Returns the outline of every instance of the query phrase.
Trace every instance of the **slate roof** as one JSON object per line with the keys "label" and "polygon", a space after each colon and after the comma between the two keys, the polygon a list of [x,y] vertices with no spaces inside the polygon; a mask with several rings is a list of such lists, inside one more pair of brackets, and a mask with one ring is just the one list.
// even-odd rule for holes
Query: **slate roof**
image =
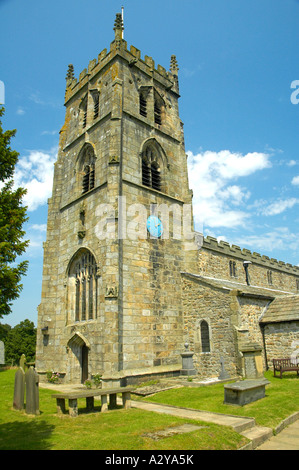
{"label": "slate roof", "polygon": [[266,299],[270,301],[269,305],[264,311],[259,323],[273,323],[289,321],[299,321],[299,296],[291,292],[262,287],[248,285],[246,284],[237,282],[233,280],[217,279],[191,273],[181,272],[182,275],[209,287],[216,288],[229,292],[235,290],[239,296],[260,298]]}
{"label": "slate roof", "polygon": [[232,280],[219,279],[213,278],[191,273],[183,272],[181,274],[192,279],[193,280],[198,281],[202,284],[212,287],[217,288],[228,291],[237,290],[239,295],[244,296],[261,297],[270,299],[271,301],[277,297],[282,296],[284,297],[290,295],[290,297],[293,293],[288,291],[276,290],[272,288],[268,288],[250,285]]}
{"label": "slate roof", "polygon": [[299,295],[292,295],[290,296],[285,296],[277,297],[269,306],[265,311],[260,323],[272,323],[288,321],[294,321],[299,320]]}

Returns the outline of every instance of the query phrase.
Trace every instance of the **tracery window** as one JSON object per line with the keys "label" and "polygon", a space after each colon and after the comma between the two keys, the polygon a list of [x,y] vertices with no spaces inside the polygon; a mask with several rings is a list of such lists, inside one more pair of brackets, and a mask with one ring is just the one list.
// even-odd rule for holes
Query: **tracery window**
{"label": "tracery window", "polygon": [[147,117],[147,103],[146,94],[144,92],[140,92],[139,97],[139,112],[141,116]]}
{"label": "tracery window", "polygon": [[161,190],[161,158],[156,148],[152,145],[148,145],[145,149],[142,154],[142,184],[146,186],[150,187],[159,191]]}
{"label": "tracery window", "polygon": [[98,288],[97,283],[97,266],[94,256],[86,249],[81,249],[77,254],[71,263],[68,274],[68,285],[69,289],[68,296],[68,312],[70,321],[85,321],[95,319],[97,315],[98,298],[97,293]]}
{"label": "tracery window", "polygon": [[79,173],[81,176],[81,185],[82,193],[85,193],[90,190],[94,188],[95,184],[95,156],[93,148],[91,144],[86,144],[81,151],[81,154],[79,158]]}
{"label": "tracery window", "polygon": [[96,119],[99,115],[99,91],[97,90],[91,90],[91,94],[93,99],[93,119]]}
{"label": "tracery window", "polygon": [[87,96],[85,96],[82,100],[80,106],[80,121],[83,129],[84,128],[85,128],[87,124]]}
{"label": "tracery window", "polygon": [[84,193],[94,188],[94,175],[95,171],[94,169],[94,165],[93,163],[89,165],[87,165],[85,166],[84,171],[82,187],[82,192]]}
{"label": "tracery window", "polygon": [[154,93],[154,122],[157,124],[161,125],[163,121],[163,116],[164,110],[165,108],[163,99],[160,96],[155,90]]}

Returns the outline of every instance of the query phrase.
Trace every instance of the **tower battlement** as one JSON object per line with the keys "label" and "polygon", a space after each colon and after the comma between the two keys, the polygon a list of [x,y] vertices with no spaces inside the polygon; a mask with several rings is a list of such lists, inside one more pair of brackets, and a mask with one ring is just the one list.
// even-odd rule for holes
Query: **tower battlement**
{"label": "tower battlement", "polygon": [[88,67],[82,70],[78,78],[75,77],[73,64],[70,64],[68,70],[66,78],[66,86],[65,103],[79,91],[84,86],[91,80],[95,78],[116,56],[120,55],[128,63],[130,67],[138,67],[146,75],[153,78],[154,81],[159,82],[168,90],[179,95],[178,82],[178,66],[176,56],[172,54],[170,61],[170,69],[168,72],[166,68],[159,64],[155,68],[155,62],[152,57],[145,55],[142,60],[141,51],[132,45],[128,49],[126,41],[121,38],[119,30],[123,31],[120,26],[118,13],[114,28],[115,32],[115,38],[110,45],[110,52],[105,48],[99,53],[97,58],[90,60]]}
{"label": "tower battlement", "polygon": [[277,259],[266,256],[256,252],[252,252],[249,250],[238,246],[227,242],[222,240],[220,241],[213,237],[208,236],[203,239],[203,247],[215,252],[222,253],[228,256],[238,258],[245,261],[250,261],[253,263],[261,265],[270,269],[275,269],[297,275],[299,274],[299,267],[282,261],[278,261]]}

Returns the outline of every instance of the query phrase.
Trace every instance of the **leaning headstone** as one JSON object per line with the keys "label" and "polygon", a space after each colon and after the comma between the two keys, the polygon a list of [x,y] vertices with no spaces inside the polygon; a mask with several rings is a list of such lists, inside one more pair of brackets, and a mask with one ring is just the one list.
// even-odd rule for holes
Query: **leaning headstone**
{"label": "leaning headstone", "polygon": [[14,391],[13,404],[13,408],[18,410],[22,410],[24,407],[24,402],[25,382],[25,374],[22,368],[18,368],[15,375]]}
{"label": "leaning headstone", "polygon": [[0,341],[0,365],[6,364],[5,363],[5,351],[4,342],[2,341]]}
{"label": "leaning headstone", "polygon": [[25,375],[26,391],[26,414],[39,414],[39,379],[38,375],[32,366],[27,370]]}

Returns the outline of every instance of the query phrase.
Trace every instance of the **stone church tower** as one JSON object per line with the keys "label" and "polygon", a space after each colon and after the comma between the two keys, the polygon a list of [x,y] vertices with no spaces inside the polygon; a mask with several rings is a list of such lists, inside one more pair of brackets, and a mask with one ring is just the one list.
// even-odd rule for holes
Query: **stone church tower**
{"label": "stone church tower", "polygon": [[54,171],[53,192],[48,204],[47,240],[44,245],[42,299],[39,307],[36,368],[42,377],[49,369],[59,372],[66,382],[82,382],[96,373],[106,377],[131,376],[160,373],[171,373],[180,368],[180,354],[184,348],[182,293],[181,272],[184,268],[186,256],[192,258],[189,240],[192,235],[191,193],[188,186],[187,167],[182,123],[179,116],[178,103],[179,94],[177,62],[175,56],[171,57],[170,71],[155,63],[151,57],[141,58],[140,51],[133,46],[128,50],[123,35],[123,25],[121,15],[117,13],[114,27],[115,37],[108,52],[105,48],[81,73],[78,80],[74,77],[73,65],[69,66],[66,81],[65,105],[66,109],[65,121],[61,130],[58,156]]}
{"label": "stone church tower", "polygon": [[269,367],[272,359],[299,354],[299,267],[208,237],[204,238],[192,229],[192,193],[189,189],[183,130],[178,108],[179,89],[177,59],[172,55],[169,72],[148,56],[142,59],[140,51],[133,46],[128,50],[123,35],[122,15],[117,14],[114,27],[115,37],[108,52],[105,48],[75,79],[73,65],[69,66],[66,79],[65,108],[65,121],[61,130],[58,156],[54,171],[53,191],[48,203],[47,239],[44,245],[42,297],[38,313],[36,367],[42,381],[48,370],[58,372],[66,383],[82,382],[96,374],[102,374],[105,384],[128,383],[154,376],[179,374],[182,368],[182,354],[186,340],[193,354],[194,366],[198,376],[203,378],[259,376]]}

